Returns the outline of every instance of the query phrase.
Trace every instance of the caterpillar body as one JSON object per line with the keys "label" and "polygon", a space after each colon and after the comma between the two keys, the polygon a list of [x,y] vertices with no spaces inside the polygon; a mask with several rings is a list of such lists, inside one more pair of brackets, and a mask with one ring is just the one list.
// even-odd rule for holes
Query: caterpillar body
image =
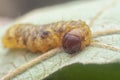
{"label": "caterpillar body", "polygon": [[42,25],[24,24],[18,24],[14,25],[8,29],[8,30],[3,37],[3,43],[6,48],[18,48],[27,49],[33,52],[38,52],[36,51],[45,52],[51,49],[58,47],[63,47],[64,50],[68,53],[73,53],[83,49],[84,48],[88,45],[90,44],[91,40],[91,33],[90,29],[86,23],[80,20],[78,21],[61,21],[54,23]]}

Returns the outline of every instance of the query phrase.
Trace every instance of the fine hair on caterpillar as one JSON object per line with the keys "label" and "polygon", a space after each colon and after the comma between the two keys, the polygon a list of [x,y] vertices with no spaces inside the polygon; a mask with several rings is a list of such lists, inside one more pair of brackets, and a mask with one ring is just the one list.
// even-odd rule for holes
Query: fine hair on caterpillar
{"label": "fine hair on caterpillar", "polygon": [[[12,78],[28,69],[29,68],[55,54],[62,51],[62,47],[64,51],[68,53],[73,54],[82,50],[84,50],[85,47],[90,45],[93,46],[100,47],[120,52],[120,48],[118,48],[110,46],[96,42],[92,41],[93,38],[110,34],[119,33],[120,33],[120,29],[114,30],[109,30],[97,32],[91,33],[90,28],[98,17],[108,8],[113,5],[113,1],[112,4],[110,4],[104,7],[104,9],[101,9],[90,22],[88,26],[85,22],[81,21],[62,21],[45,25],[41,25],[25,24],[18,24],[14,26],[7,30],[9,31],[5,34],[5,35],[3,39],[3,44],[4,42],[5,47],[12,48],[24,48],[29,50],[33,52],[35,52],[39,51],[43,52],[43,54],[39,56],[31,61],[17,68],[10,73],[9,73],[1,78],[4,80],[7,80]],[[44,53],[45,51],[47,53]],[[11,34],[8,34],[9,33]]]}

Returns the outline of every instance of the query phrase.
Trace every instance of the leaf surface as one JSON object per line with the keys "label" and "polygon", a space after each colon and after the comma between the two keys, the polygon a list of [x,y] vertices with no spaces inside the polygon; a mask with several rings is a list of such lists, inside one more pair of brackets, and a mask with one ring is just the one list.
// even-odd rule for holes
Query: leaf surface
{"label": "leaf surface", "polygon": [[[42,79],[56,71],[65,66],[68,65],[75,63],[79,63],[80,65],[85,64],[85,66],[89,68],[88,64],[92,64],[94,63],[96,65],[101,64],[100,68],[101,66],[102,68],[102,64],[114,63],[115,61],[115,63],[120,61],[120,53],[118,52],[113,51],[101,48],[89,46],[81,52],[74,56],[69,55],[64,52],[58,53],[54,56],[40,63],[29,69],[23,73],[12,79],[13,80],[37,80]],[[68,21],[69,20],[80,20],[80,19],[86,22],[87,23],[89,23],[92,17],[94,17],[98,11],[106,5],[110,3],[110,0],[95,0],[91,1],[82,1],[84,2],[79,1],[75,1],[68,3],[63,4],[54,6],[48,8],[48,7],[41,9],[37,9],[21,17],[14,22],[4,27],[0,27],[0,33],[1,31],[0,38],[2,39],[3,34],[7,31],[5,30],[10,27],[10,25],[17,23],[26,23],[41,24],[45,24],[59,21],[64,20]],[[0,42],[0,77],[1,77],[9,72],[11,72],[17,67],[18,67],[41,55],[41,53],[34,54],[26,50],[10,50],[3,47],[2,42]],[[98,17],[100,18],[96,20],[94,24],[91,28],[92,32],[106,30],[113,28],[111,29],[116,29],[120,28],[120,15],[119,17],[120,12],[119,7],[120,9],[120,1],[118,0],[116,0],[115,4],[110,8],[105,11],[104,12],[103,14]],[[95,38],[95,40],[97,40],[102,43],[111,45],[112,46],[120,47],[120,36],[119,34],[115,34],[113,35],[109,35],[101,37]],[[88,74],[92,74],[90,70]],[[115,68],[115,66],[112,67]],[[120,68],[117,69],[120,70]],[[104,68],[103,71],[105,70]],[[86,75],[85,73],[84,76]]]}

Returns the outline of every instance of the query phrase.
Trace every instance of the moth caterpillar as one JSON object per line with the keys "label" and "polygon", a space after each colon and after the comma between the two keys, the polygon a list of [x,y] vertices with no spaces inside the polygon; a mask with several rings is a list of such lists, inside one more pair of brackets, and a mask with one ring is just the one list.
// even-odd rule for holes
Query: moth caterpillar
{"label": "moth caterpillar", "polygon": [[68,53],[74,53],[85,48],[85,46],[89,45],[91,41],[91,33],[90,29],[86,23],[80,20],[78,21],[62,21],[54,23],[43,25],[24,24],[17,24],[11,27],[10,28],[6,33],[3,38],[3,42],[5,46],[5,47],[10,48],[23,48],[28,49],[33,52],[42,51],[40,52],[45,52],[51,49],[58,47],[63,47],[64,50]]}

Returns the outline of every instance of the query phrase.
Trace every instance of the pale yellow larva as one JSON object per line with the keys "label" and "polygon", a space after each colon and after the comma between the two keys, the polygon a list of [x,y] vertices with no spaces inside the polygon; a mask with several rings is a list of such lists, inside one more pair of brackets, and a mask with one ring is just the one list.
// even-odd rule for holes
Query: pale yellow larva
{"label": "pale yellow larva", "polygon": [[[89,28],[86,24],[86,23],[80,20],[78,21],[62,21],[54,23],[43,25],[24,24],[17,24],[9,28],[5,35],[4,34],[3,40],[4,46],[8,48],[24,48],[29,50],[33,52],[42,51],[40,52],[45,52],[51,49],[58,47],[63,47],[64,50],[69,53],[73,53],[79,50],[80,50],[85,47],[85,46],[90,44],[91,38],[91,32]],[[77,45],[75,44],[79,44],[79,46],[75,46]],[[76,42],[76,38],[77,40],[78,38],[77,43]]]}

